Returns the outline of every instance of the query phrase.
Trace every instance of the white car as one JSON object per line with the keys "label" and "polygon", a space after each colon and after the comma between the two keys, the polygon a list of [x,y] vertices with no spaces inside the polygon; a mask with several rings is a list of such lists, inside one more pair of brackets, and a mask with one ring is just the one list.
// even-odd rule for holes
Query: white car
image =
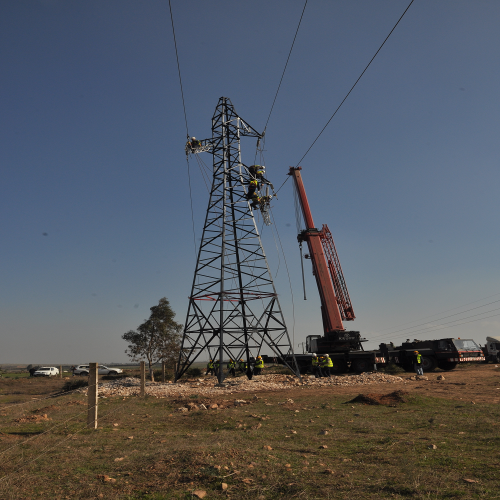
{"label": "white car", "polygon": [[33,375],[33,376],[37,377],[38,376],[52,376],[59,375],[59,369],[55,367],[41,367],[35,371]]}
{"label": "white car", "polygon": [[[123,373],[123,370],[118,368],[109,368],[104,365],[98,365],[98,375],[115,375]],[[90,370],[89,365],[79,365],[72,371],[76,375],[88,375]]]}

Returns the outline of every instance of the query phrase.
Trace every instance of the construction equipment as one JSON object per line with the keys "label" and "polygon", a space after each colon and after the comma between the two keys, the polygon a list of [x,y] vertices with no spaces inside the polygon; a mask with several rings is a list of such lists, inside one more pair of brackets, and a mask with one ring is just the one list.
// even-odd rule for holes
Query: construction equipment
{"label": "construction equipment", "polygon": [[434,371],[437,367],[443,370],[453,370],[459,363],[468,362],[484,362],[485,358],[480,346],[476,344],[474,340],[470,339],[450,338],[433,340],[422,340],[406,341],[400,346],[394,346],[394,344],[380,344],[380,349],[388,361],[392,362],[409,372],[414,371],[412,354],[416,349],[422,355],[422,367],[424,372]]}
{"label": "construction equipment", "polygon": [[492,337],[486,337],[486,344],[482,348],[485,358],[485,362],[500,363],[500,337]]}
{"label": "construction equipment", "polygon": [[342,322],[355,320],[355,315],[346,285],[332,235],[327,225],[323,225],[321,230],[315,227],[301,175],[301,167],[290,167],[289,174],[293,178],[295,190],[299,202],[305,225],[305,229],[298,234],[299,244],[306,243],[310,253],[304,256],[311,261],[313,274],[315,278],[320,297],[323,328],[323,335],[307,335],[306,340],[306,354],[294,354],[302,372],[310,371],[312,366],[312,353],[323,354],[329,354],[333,362],[332,373],[340,373],[350,370],[360,372],[372,370],[379,364],[385,363],[385,358],[381,353],[374,351],[364,351],[362,345],[367,339],[362,338],[359,331],[346,331]]}

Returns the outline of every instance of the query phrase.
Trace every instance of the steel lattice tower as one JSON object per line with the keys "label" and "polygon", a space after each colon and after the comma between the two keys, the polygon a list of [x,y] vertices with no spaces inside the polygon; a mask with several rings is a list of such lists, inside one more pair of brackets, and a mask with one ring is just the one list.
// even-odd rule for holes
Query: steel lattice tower
{"label": "steel lattice tower", "polygon": [[[218,360],[222,369],[224,357],[238,361],[241,357],[247,364],[247,376],[251,378],[250,361],[260,353],[263,346],[269,347],[275,357],[279,358],[291,371],[300,376],[291,343],[260,237],[246,193],[249,176],[247,168],[241,161],[240,136],[262,138],[259,133],[238,116],[229,98],[220,97],[212,121],[212,138],[203,140],[194,153],[211,150],[213,157],[213,181],[194,276],[175,379],[179,379],[196,359],[205,351],[212,360]],[[223,369],[218,372],[219,383],[223,382]]]}

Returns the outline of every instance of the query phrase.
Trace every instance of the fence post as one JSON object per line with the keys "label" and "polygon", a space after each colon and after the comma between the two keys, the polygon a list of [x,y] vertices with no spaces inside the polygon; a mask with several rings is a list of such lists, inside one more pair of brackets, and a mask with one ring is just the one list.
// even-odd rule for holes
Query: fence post
{"label": "fence post", "polygon": [[166,379],[166,365],[165,361],[162,361],[162,383],[165,383]]}
{"label": "fence post", "polygon": [[88,408],[87,423],[87,427],[96,429],[98,424],[98,406],[97,408],[98,400],[98,363],[89,363],[89,375],[88,398]]}
{"label": "fence post", "polygon": [[62,365],[60,365],[59,368],[59,378],[63,378],[63,374]]}
{"label": "fence post", "polygon": [[140,392],[140,397],[145,397],[145,381],[146,377],[145,372],[145,361],[141,361],[140,364],[140,375],[141,379]]}

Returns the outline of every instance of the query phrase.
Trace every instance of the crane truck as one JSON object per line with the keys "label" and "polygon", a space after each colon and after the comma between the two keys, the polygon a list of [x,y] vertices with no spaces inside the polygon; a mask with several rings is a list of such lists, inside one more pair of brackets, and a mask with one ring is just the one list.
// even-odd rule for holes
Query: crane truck
{"label": "crane truck", "polygon": [[332,373],[343,373],[349,371],[361,372],[373,370],[377,364],[385,364],[385,358],[381,352],[375,351],[365,351],[362,344],[368,340],[361,336],[360,332],[348,330],[344,328],[343,322],[355,320],[355,316],[332,235],[326,223],[319,229],[315,226],[301,175],[302,167],[290,167],[289,174],[292,177],[306,228],[298,234],[298,239],[302,257],[302,244],[306,243],[309,253],[303,257],[311,261],[313,271],[320,297],[323,328],[323,335],[307,335],[304,354],[294,354],[300,371],[304,373],[311,370],[313,353],[320,355],[329,354],[333,364]]}
{"label": "crane truck", "polygon": [[[409,372],[413,370],[413,353],[417,349],[423,357],[423,371],[431,371],[438,367],[444,370],[451,370],[461,362],[484,361],[484,355],[472,339],[454,339],[450,338],[437,340],[407,342],[398,347],[393,344],[380,344],[379,350],[363,350],[363,343],[368,340],[362,337],[359,331],[345,330],[343,321],[354,321],[355,316],[332,235],[326,223],[319,229],[315,227],[301,174],[302,167],[291,167],[288,174],[293,178],[295,191],[303,217],[305,228],[298,235],[302,266],[302,244],[306,242],[309,253],[303,257],[311,261],[313,274],[315,278],[320,297],[323,328],[323,335],[311,334],[306,337],[304,353],[294,355],[301,373],[312,370],[312,354],[329,354],[333,364],[331,372],[337,374],[349,371],[358,372],[369,371],[390,362],[402,367]],[[272,361],[270,357],[266,362]]]}

